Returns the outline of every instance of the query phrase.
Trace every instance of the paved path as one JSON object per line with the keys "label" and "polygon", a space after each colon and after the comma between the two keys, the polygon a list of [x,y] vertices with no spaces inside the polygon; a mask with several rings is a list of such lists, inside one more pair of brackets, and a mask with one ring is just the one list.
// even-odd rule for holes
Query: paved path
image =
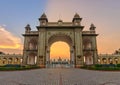
{"label": "paved path", "polygon": [[20,71],[4,72],[0,72],[0,85],[120,85],[120,72],[109,72],[93,71],[80,69],[66,68],[55,68],[53,69],[41,69],[25,71]]}

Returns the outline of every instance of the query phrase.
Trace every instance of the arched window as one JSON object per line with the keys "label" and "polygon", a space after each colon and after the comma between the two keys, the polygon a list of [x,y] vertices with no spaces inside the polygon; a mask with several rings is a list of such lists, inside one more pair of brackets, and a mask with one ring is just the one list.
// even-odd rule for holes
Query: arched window
{"label": "arched window", "polygon": [[107,62],[106,58],[104,58],[102,59],[103,63],[104,64],[108,63]]}
{"label": "arched window", "polygon": [[98,62],[100,65],[100,61],[101,62],[99,58],[98,57]]}
{"label": "arched window", "polygon": [[91,40],[87,39],[86,38],[83,42],[83,48],[86,49],[91,49],[92,48],[92,44]]}
{"label": "arched window", "polygon": [[115,58],[114,60],[117,65],[118,63],[118,58]]}
{"label": "arched window", "polygon": [[7,59],[5,58],[1,59],[3,60],[3,64],[7,64]]}
{"label": "arched window", "polygon": [[8,60],[8,64],[12,64],[12,58],[9,58]]}
{"label": "arched window", "polygon": [[37,40],[35,39],[31,39],[29,43],[29,50],[36,50],[37,48]]}
{"label": "arched window", "polygon": [[109,64],[113,64],[113,62],[112,58],[109,58]]}
{"label": "arched window", "polygon": [[16,63],[20,60],[18,58],[15,58],[14,62]]}

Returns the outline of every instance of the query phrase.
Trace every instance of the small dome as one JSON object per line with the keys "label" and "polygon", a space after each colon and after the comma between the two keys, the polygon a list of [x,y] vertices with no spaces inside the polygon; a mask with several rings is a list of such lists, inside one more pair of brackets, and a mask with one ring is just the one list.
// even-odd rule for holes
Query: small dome
{"label": "small dome", "polygon": [[74,18],[80,18],[79,14],[77,12],[74,16]]}
{"label": "small dome", "polygon": [[41,18],[47,18],[46,14],[44,12],[41,16]]}
{"label": "small dome", "polygon": [[59,22],[63,22],[60,18],[58,21]]}
{"label": "small dome", "polygon": [[27,24],[25,28],[27,30],[31,30],[31,28],[29,24]]}
{"label": "small dome", "polygon": [[30,28],[30,25],[28,24],[27,23],[26,28]]}
{"label": "small dome", "polygon": [[92,22],[91,27],[95,27],[95,26]]}
{"label": "small dome", "polygon": [[90,26],[90,30],[95,30],[95,28],[96,28],[94,24],[92,23]]}

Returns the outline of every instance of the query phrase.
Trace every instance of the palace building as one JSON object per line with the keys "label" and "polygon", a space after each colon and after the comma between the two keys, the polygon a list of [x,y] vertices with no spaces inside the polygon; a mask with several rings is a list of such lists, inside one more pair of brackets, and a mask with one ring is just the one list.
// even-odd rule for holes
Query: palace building
{"label": "palace building", "polygon": [[96,34],[95,29],[96,28],[92,23],[89,29],[89,31],[84,31],[84,26],[81,25],[82,18],[76,13],[71,21],[72,22],[65,22],[61,20],[59,20],[56,22],[49,22],[47,17],[44,13],[39,19],[39,26],[36,26],[37,30],[38,31],[31,31],[31,29],[30,25],[27,25],[25,28],[25,34],[23,34],[24,38],[24,42],[23,57],[23,65],[31,64],[32,65],[36,64],[44,67],[48,66],[50,62],[50,48],[53,43],[58,41],[62,41],[67,43],[69,45],[70,49],[70,60],[71,66],[76,67],[81,66],[85,63],[89,65],[90,64],[96,64],[97,62],[98,52],[97,54],[97,49],[96,36],[99,34]]}
{"label": "palace building", "polygon": [[[96,38],[98,35],[95,30],[97,28],[93,25],[95,24],[91,24],[89,29],[88,31],[84,31],[84,26],[81,25],[82,18],[76,13],[71,21],[72,22],[65,22],[61,20],[59,20],[56,22],[49,22],[47,17],[44,13],[40,16],[39,20],[39,24],[40,25],[36,26],[36,31],[32,31],[30,25],[28,24],[25,28],[25,33],[21,35],[25,36],[24,37],[24,40],[23,55],[9,54],[10,55],[4,54],[0,54],[0,65],[11,64],[31,65],[37,65],[43,67],[48,67],[51,62],[50,57],[50,52],[51,52],[50,48],[52,44],[58,41],[62,41],[67,43],[69,45],[70,49],[70,58],[69,63],[71,67],[79,67],[85,64],[87,65],[98,64],[96,63],[103,64],[107,64],[111,63],[115,64],[120,63],[120,54],[115,54],[109,55],[105,54],[105,55],[102,54],[98,55]],[[64,49],[63,50],[64,52]]]}

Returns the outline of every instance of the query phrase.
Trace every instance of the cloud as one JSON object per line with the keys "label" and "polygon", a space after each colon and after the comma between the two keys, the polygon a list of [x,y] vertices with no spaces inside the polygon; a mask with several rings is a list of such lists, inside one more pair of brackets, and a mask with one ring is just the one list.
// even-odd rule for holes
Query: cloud
{"label": "cloud", "polygon": [[[22,43],[20,38],[18,37],[17,37],[10,32],[5,29],[5,27],[1,26],[0,27],[0,50],[6,51],[11,50],[15,50],[13,51],[18,50],[22,49]],[[15,52],[13,52],[13,53],[14,53]]]}

